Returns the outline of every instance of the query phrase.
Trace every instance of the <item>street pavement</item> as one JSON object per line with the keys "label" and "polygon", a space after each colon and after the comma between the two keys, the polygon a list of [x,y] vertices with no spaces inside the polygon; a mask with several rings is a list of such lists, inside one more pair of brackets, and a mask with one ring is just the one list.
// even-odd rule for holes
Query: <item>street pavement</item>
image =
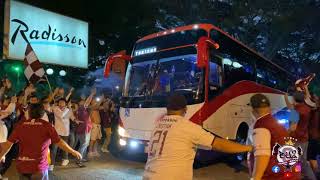
{"label": "street pavement", "polygon": [[[57,180],[141,180],[142,178],[144,163],[134,161],[120,160],[116,158],[109,154],[105,154],[100,157],[85,163],[87,167],[83,168],[78,168],[75,164],[73,159],[71,162],[67,167],[56,166],[53,174],[50,174],[50,179]],[[249,179],[248,175],[245,171],[237,172],[234,169],[223,163],[216,163],[205,167],[194,170],[194,179],[197,180],[245,180]],[[10,180],[18,179],[17,173],[15,169],[15,165],[14,162],[5,176]]]}

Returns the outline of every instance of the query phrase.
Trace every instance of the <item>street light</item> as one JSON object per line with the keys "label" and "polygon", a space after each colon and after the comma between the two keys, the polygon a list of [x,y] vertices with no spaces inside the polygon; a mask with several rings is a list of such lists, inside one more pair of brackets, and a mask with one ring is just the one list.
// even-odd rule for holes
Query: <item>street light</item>
{"label": "street light", "polygon": [[66,76],[66,71],[65,70],[61,70],[59,73],[60,76]]}
{"label": "street light", "polygon": [[16,74],[17,76],[17,86],[20,87],[20,76],[21,68],[18,64],[17,66],[13,66],[12,69]]}
{"label": "street light", "polygon": [[21,69],[20,66],[14,66],[12,67],[13,71],[16,71],[14,72],[19,73]]}
{"label": "street light", "polygon": [[52,68],[48,68],[46,71],[46,72],[48,75],[52,75],[54,72]]}

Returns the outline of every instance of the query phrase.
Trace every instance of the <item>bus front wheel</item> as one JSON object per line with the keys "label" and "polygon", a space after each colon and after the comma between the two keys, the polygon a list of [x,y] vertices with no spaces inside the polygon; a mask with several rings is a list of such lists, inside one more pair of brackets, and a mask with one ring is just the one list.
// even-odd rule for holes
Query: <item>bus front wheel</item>
{"label": "bus front wheel", "polygon": [[[235,171],[240,171],[244,168],[242,163],[245,159],[246,157],[246,153],[239,153],[241,154],[236,154],[231,156],[228,163],[233,167],[237,170]],[[243,144],[247,143],[246,142],[247,137],[248,133],[249,126],[245,123],[241,123],[237,131],[236,137],[235,141],[238,143]]]}
{"label": "bus front wheel", "polygon": [[[247,124],[245,123],[241,123],[237,131],[236,139],[236,143],[237,142],[241,144],[245,144],[247,139],[248,134],[248,130],[249,128]],[[236,158],[237,158],[237,160],[241,162],[241,161],[245,160],[246,156],[245,157],[245,153],[240,153],[242,154],[238,154]]]}

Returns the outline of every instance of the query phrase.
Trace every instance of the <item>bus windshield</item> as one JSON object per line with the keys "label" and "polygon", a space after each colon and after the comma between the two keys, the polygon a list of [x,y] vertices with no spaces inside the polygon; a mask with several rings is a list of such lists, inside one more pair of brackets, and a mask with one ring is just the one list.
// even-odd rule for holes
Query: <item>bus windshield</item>
{"label": "bus windshield", "polygon": [[160,97],[166,101],[165,97],[172,93],[177,92],[184,94],[187,98],[190,103],[194,103],[202,97],[203,91],[203,70],[198,68],[196,64],[196,54],[185,54],[171,57],[152,59],[145,61],[129,64],[126,75],[126,79],[124,93],[124,97],[148,97],[156,99]]}

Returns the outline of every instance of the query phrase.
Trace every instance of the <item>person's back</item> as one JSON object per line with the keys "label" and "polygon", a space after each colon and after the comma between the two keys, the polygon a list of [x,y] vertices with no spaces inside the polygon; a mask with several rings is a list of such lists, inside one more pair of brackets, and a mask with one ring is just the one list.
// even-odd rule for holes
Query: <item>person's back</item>
{"label": "person's back", "polygon": [[48,148],[51,143],[58,143],[60,139],[56,133],[52,125],[48,122],[44,120],[38,119],[33,119],[31,120],[27,120],[23,122],[18,125],[13,133],[8,139],[11,142],[17,142],[19,146],[19,155],[17,159],[17,170],[22,173],[27,173],[41,171],[48,169],[47,156]]}
{"label": "person's back", "polygon": [[[156,178],[158,173],[163,178],[163,174],[167,174],[171,179],[188,179],[192,178],[192,167],[197,147],[195,146],[200,145],[205,146],[211,149],[214,136],[209,133],[204,131],[201,127],[185,119],[181,116],[175,115],[169,115],[171,116],[166,116],[160,120],[153,132],[153,137],[150,142],[149,151],[149,158],[146,167],[147,172],[151,173],[150,175]],[[157,171],[154,173],[152,172]]]}
{"label": "person's back", "polygon": [[[276,119],[269,114],[264,117],[263,117],[256,122],[254,126],[254,129],[263,129],[261,128],[267,129],[270,133],[270,143],[272,149],[276,144],[277,143],[281,145],[285,145],[285,138],[289,138],[289,134],[285,128],[278,123]],[[282,170],[278,173],[275,173],[271,171],[274,166],[279,166],[276,155],[275,154],[271,154],[268,165],[264,174],[262,178],[263,179],[267,180],[278,179],[285,179],[285,172],[286,171]],[[299,173],[301,172],[292,172],[291,175],[291,179],[300,179],[301,174]]]}
{"label": "person's back", "polygon": [[235,153],[251,151],[253,147],[239,144],[219,138],[206,131],[200,126],[193,123],[184,117],[187,111],[187,102],[184,96],[178,95],[172,95],[169,99],[167,107],[167,116],[165,116],[158,121],[151,135],[151,138],[149,143],[148,160],[145,168],[144,179],[147,180],[156,180],[160,179],[173,180],[177,179],[182,180],[192,180],[193,171],[192,167],[196,152],[197,146],[205,147],[209,149],[214,149],[218,151],[223,151],[229,153]]}
{"label": "person's back", "polygon": [[[271,180],[275,180],[286,179],[285,174],[288,170],[285,168],[290,168],[294,169],[296,167],[294,163],[292,166],[294,167],[285,167],[285,164],[279,163],[279,159],[278,154],[281,158],[281,152],[278,151],[280,147],[285,145],[285,139],[290,138],[289,134],[285,128],[280,124],[277,121],[272,115],[271,103],[268,97],[263,94],[254,94],[250,99],[250,105],[252,108],[252,114],[255,120],[252,131],[250,131],[249,138],[252,142],[255,149],[254,153],[251,155],[249,163],[249,171],[253,179]],[[291,176],[290,179],[296,180],[300,179],[300,172],[290,171]],[[292,160],[284,158],[282,163],[288,163]]]}
{"label": "person's back", "polygon": [[29,109],[29,116],[31,119],[20,122],[13,131],[7,141],[1,144],[2,149],[0,152],[0,160],[9,152],[15,142],[19,145],[19,152],[16,165],[17,167],[17,171],[21,179],[39,179],[48,180],[48,162],[47,158],[48,148],[51,143],[57,144],[60,148],[69,153],[70,153],[80,159],[82,158],[81,154],[75,151],[69,146],[61,139],[52,125],[48,122],[40,119],[45,114],[44,109],[42,104],[32,104]]}

